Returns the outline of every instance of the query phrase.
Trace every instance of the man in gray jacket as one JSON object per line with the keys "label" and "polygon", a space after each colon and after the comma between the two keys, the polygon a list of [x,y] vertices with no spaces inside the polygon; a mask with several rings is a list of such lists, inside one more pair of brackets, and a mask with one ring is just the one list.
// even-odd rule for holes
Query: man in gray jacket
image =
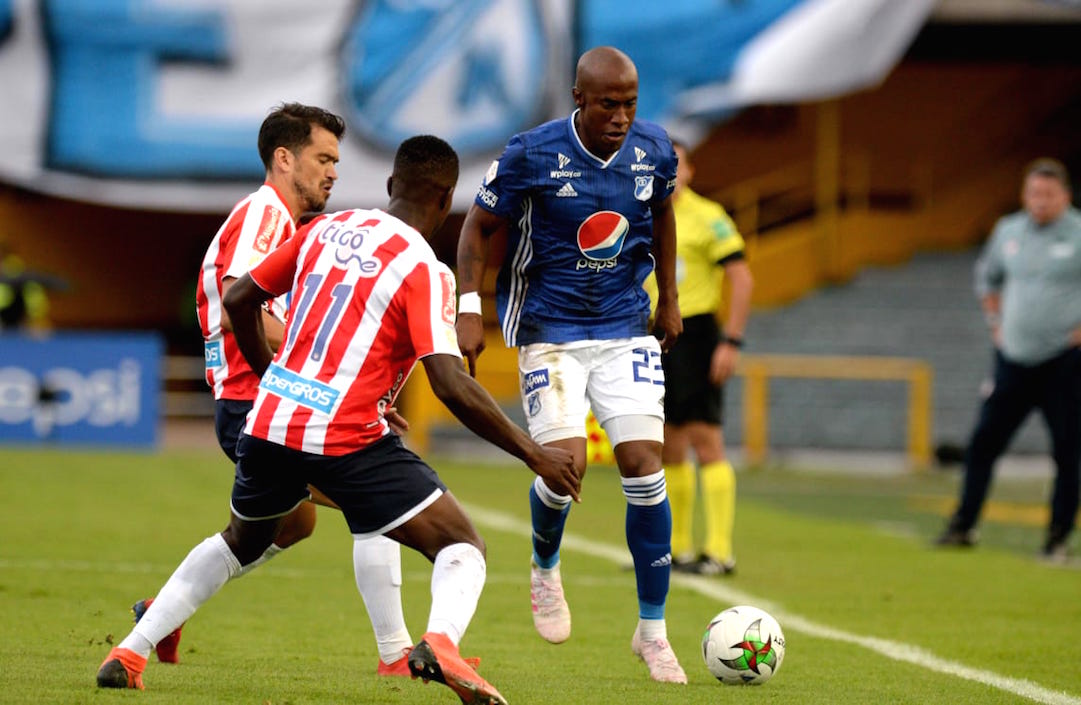
{"label": "man in gray jacket", "polygon": [[1056,474],[1051,501],[1051,515],[1042,555],[1057,562],[1066,560],[1068,539],[1078,511],[1081,464],[1081,212],[1072,206],[1069,178],[1063,163],[1042,157],[1025,169],[1021,197],[1023,210],[999,219],[976,267],[976,286],[995,347],[993,388],[985,400],[965,454],[965,476],[959,505],[937,544],[968,547],[975,543],[975,526],[990,485],[993,466],[1031,410],[1040,409],[1051,435]]}

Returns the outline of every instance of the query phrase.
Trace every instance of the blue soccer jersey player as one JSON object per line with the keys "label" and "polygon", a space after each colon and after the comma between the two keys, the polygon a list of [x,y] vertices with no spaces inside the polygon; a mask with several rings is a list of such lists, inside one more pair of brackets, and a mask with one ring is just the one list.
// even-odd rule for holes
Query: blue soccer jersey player
{"label": "blue soccer jersey player", "polygon": [[[609,46],[587,51],[579,60],[572,94],[578,109],[568,118],[552,121],[513,137],[489,170],[464,221],[458,248],[458,272],[461,295],[458,323],[459,345],[473,372],[484,341],[479,294],[492,234],[505,231],[507,246],[497,281],[497,311],[506,345],[518,347],[521,390],[530,433],[537,442],[572,451],[576,470],[583,476],[586,464],[585,416],[590,407],[612,441],[627,503],[626,538],[635,563],[640,618],[632,638],[632,649],[648,666],[653,680],[685,684],[687,678],[667,640],[665,610],[671,570],[671,518],[661,461],[664,383],[660,357],[682,331],[675,281],[675,223],[670,201],[678,160],[666,132],[656,124],[635,120],[638,85],[637,71],[629,56]],[[529,489],[533,528],[531,595],[535,628],[544,639],[557,644],[570,637],[571,621],[560,575],[559,549],[571,500],[538,480]],[[655,263],[659,290],[656,326],[663,335],[661,342],[648,333],[650,302],[641,285]]]}

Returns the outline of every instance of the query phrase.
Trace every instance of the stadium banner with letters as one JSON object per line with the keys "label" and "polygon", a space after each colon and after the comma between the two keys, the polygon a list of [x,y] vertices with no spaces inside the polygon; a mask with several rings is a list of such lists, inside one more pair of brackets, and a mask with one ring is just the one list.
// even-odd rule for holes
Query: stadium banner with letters
{"label": "stadium banner with letters", "polygon": [[159,336],[152,333],[79,334],[71,333],[40,337],[4,334],[0,339],[0,443],[104,445],[147,448],[157,444],[161,385],[161,369],[164,346]]}
{"label": "stadium banner with letters", "polygon": [[908,47],[936,0],[668,0],[659,4],[618,0],[321,0],[317,3],[271,0],[0,0],[0,180],[44,193],[124,207],[213,213],[227,210],[264,177],[255,144],[259,124],[272,107],[287,100],[315,104],[343,115],[348,125],[330,209],[382,205],[394,148],[407,136],[426,132],[446,138],[462,156],[462,175],[454,206],[463,211],[491,161],[514,133],[570,112],[575,59],[585,49],[606,43],[620,47],[634,59],[640,71],[640,117],[658,121],[690,143],[738,107],[761,103],[790,103],[836,96],[880,82]]}

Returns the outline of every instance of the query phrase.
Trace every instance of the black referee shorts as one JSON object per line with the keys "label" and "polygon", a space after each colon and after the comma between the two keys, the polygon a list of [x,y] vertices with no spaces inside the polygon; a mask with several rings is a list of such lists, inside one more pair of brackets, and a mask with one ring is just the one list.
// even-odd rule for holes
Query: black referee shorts
{"label": "black referee shorts", "polygon": [[661,356],[665,377],[665,398],[664,402],[665,420],[666,424],[679,425],[694,421],[718,425],[723,424],[723,388],[709,382],[709,369],[713,352],[722,339],[722,333],[715,317],[710,313],[683,318],[683,332],[669,351]]}

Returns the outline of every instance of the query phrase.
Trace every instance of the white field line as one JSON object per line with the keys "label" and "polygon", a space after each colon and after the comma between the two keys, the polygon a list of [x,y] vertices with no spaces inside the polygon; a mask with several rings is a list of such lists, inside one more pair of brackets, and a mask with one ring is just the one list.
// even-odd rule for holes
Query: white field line
{"label": "white field line", "polygon": [[[714,579],[673,574],[671,582],[718,601],[733,604],[752,604],[768,610],[786,629],[817,637],[857,645],[893,660],[913,664],[923,669],[969,680],[1047,705],[1081,705],[1081,698],[1062,691],[1053,691],[1028,680],[1009,677],[944,659],[923,648],[886,639],[856,634],[821,624],[787,611],[772,602],[726,585]],[[151,563],[135,563],[41,559],[20,560],[0,559],[0,569],[61,570],[73,572],[155,574],[168,575],[175,566]],[[562,542],[562,548],[601,558],[618,565],[630,565],[631,556],[625,547],[598,542],[567,533]],[[529,523],[511,515],[469,504],[466,508],[472,519],[481,526],[525,537],[531,536],[532,531]],[[311,575],[311,570],[278,567],[271,564],[257,571],[269,577],[291,578]],[[424,579],[430,575],[418,575],[409,579]],[[500,580],[498,576],[489,576],[490,580]]]}
{"label": "white field line", "polygon": [[[733,604],[749,604],[758,606],[768,611],[782,624],[785,631],[795,631],[819,638],[829,639],[859,646],[896,661],[913,664],[923,669],[969,680],[1047,705],[1081,705],[1081,698],[1062,691],[1051,690],[1026,679],[1013,678],[945,659],[921,647],[885,639],[852,633],[825,625],[786,611],[769,601],[731,587],[714,579],[673,574],[672,582],[718,601]],[[631,556],[625,547],[598,542],[567,533],[562,542],[563,548],[606,560],[621,565],[631,564]],[[530,523],[508,514],[482,508],[471,504],[466,507],[472,519],[478,524],[492,529],[527,537],[531,536],[532,531]]]}

